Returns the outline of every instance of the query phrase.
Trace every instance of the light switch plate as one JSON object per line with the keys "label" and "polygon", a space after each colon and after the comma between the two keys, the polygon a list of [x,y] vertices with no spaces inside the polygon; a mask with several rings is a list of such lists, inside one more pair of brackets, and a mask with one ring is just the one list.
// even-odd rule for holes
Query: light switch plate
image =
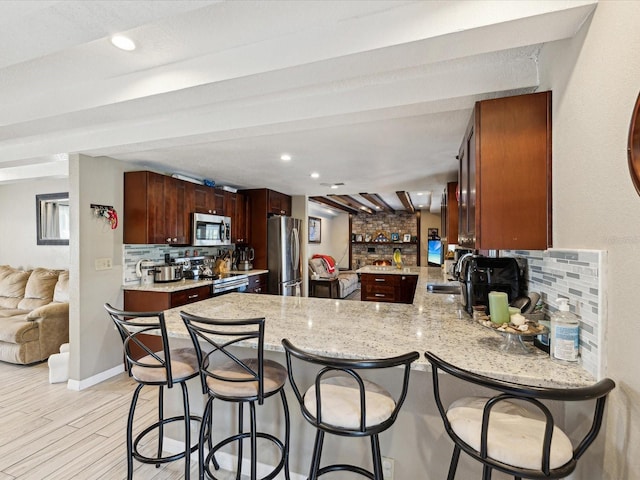
{"label": "light switch plate", "polygon": [[112,259],[107,257],[103,258],[99,258],[95,259],[95,270],[99,271],[100,270],[105,270],[112,269]]}

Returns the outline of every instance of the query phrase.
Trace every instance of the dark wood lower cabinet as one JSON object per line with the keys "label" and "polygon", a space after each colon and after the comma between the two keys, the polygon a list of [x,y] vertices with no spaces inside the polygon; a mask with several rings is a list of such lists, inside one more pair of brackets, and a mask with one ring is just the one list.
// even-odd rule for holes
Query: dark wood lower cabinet
{"label": "dark wood lower cabinet", "polygon": [[[137,290],[124,290],[124,310],[135,312],[162,311],[206,299],[211,296],[211,287],[207,285],[173,292],[160,292]],[[158,351],[162,350],[161,337],[154,335],[144,335],[144,344],[153,351]],[[147,354],[142,349],[138,349],[139,353],[138,358]]]}
{"label": "dark wood lower cabinet", "polygon": [[267,293],[268,278],[268,274],[264,273],[265,274],[251,275],[249,277],[249,284],[246,291],[248,293]]}
{"label": "dark wood lower cabinet", "polygon": [[361,300],[366,301],[400,303],[405,303],[409,304],[413,302],[418,276],[414,275],[382,274],[361,274]]}

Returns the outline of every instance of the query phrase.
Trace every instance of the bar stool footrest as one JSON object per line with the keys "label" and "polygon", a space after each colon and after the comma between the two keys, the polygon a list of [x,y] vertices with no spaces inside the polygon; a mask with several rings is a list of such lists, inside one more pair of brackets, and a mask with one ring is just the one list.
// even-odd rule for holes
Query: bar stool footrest
{"label": "bar stool footrest", "polygon": [[375,477],[373,473],[368,471],[363,468],[354,465],[344,464],[334,464],[323,467],[318,470],[317,476],[319,477],[327,473],[338,471],[347,471],[358,474],[370,479],[374,480]]}
{"label": "bar stool footrest", "polygon": [[[182,416],[176,416],[174,417],[166,418],[147,427],[143,430],[134,438],[132,455],[135,460],[147,464],[154,464],[158,466],[162,464],[169,463],[185,457],[185,452],[182,451],[170,456],[160,457],[149,457],[140,453],[138,450],[138,444],[147,435],[155,430],[159,429],[160,425],[166,425],[177,421],[184,423],[186,417]],[[197,416],[190,416],[190,421],[202,422],[202,418]],[[196,441],[196,444],[190,447],[190,453],[197,451],[199,446]]]}
{"label": "bar stool footrest", "polygon": [[[215,455],[219,449],[235,441],[241,441],[245,439],[250,439],[251,433],[249,432],[243,432],[227,438],[219,442],[210,450],[205,459],[204,469],[207,475],[213,480],[218,480],[213,474],[210,469],[210,463],[213,462],[215,469],[219,469],[218,463],[215,459]],[[271,480],[276,477],[279,472],[285,467],[285,448],[283,442],[278,438],[271,434],[263,432],[257,432],[256,437],[268,440],[275,444],[279,449],[281,453],[281,457],[280,461],[268,475],[259,479],[260,480]]]}

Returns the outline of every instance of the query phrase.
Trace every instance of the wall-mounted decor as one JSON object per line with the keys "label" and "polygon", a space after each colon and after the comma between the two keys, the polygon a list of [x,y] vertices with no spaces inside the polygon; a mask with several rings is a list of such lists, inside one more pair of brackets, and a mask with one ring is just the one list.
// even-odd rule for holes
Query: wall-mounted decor
{"label": "wall-mounted decor", "polygon": [[44,194],[36,195],[36,214],[37,236],[37,245],[69,245],[70,232],[69,229],[70,224],[69,211],[69,196],[68,192],[62,192],[60,193]]}
{"label": "wall-mounted decor", "polygon": [[391,233],[391,241],[399,241],[399,233]]}
{"label": "wall-mounted decor", "polygon": [[355,241],[358,242],[363,242],[363,235],[361,234],[356,234]]}
{"label": "wall-mounted decor", "polygon": [[93,211],[95,217],[103,219],[106,223],[110,224],[111,229],[116,229],[118,225],[118,216],[116,211],[114,207],[112,206],[95,204],[91,204],[90,207]]}
{"label": "wall-mounted decor", "polygon": [[640,194],[640,95],[639,93],[634,109],[630,125],[628,143],[628,164],[633,183],[638,194]]}
{"label": "wall-mounted decor", "polygon": [[309,232],[308,239],[309,243],[321,243],[321,219],[316,217],[309,217]]}
{"label": "wall-mounted decor", "polygon": [[403,237],[403,241],[407,243],[412,241],[412,237],[411,234],[404,234]]}

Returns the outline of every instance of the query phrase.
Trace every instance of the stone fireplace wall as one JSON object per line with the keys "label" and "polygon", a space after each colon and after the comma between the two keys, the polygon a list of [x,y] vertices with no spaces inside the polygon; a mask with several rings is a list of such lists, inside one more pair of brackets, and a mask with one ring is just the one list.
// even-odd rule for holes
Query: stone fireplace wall
{"label": "stone fireplace wall", "polygon": [[[359,214],[352,217],[352,263],[351,268],[356,269],[366,265],[370,265],[376,260],[384,259],[392,261],[393,251],[397,248],[401,249],[403,264],[407,266],[416,266],[419,252],[419,247],[416,240],[418,233],[417,214],[403,213],[392,214],[382,213],[374,215]],[[387,242],[375,242],[376,236],[381,232],[387,237]],[[398,233],[399,241],[392,243],[391,238],[394,233]],[[403,241],[405,234],[411,235],[412,241],[407,243]],[[362,235],[363,242],[355,241],[356,235]],[[371,241],[365,241],[367,235],[371,236]]]}

